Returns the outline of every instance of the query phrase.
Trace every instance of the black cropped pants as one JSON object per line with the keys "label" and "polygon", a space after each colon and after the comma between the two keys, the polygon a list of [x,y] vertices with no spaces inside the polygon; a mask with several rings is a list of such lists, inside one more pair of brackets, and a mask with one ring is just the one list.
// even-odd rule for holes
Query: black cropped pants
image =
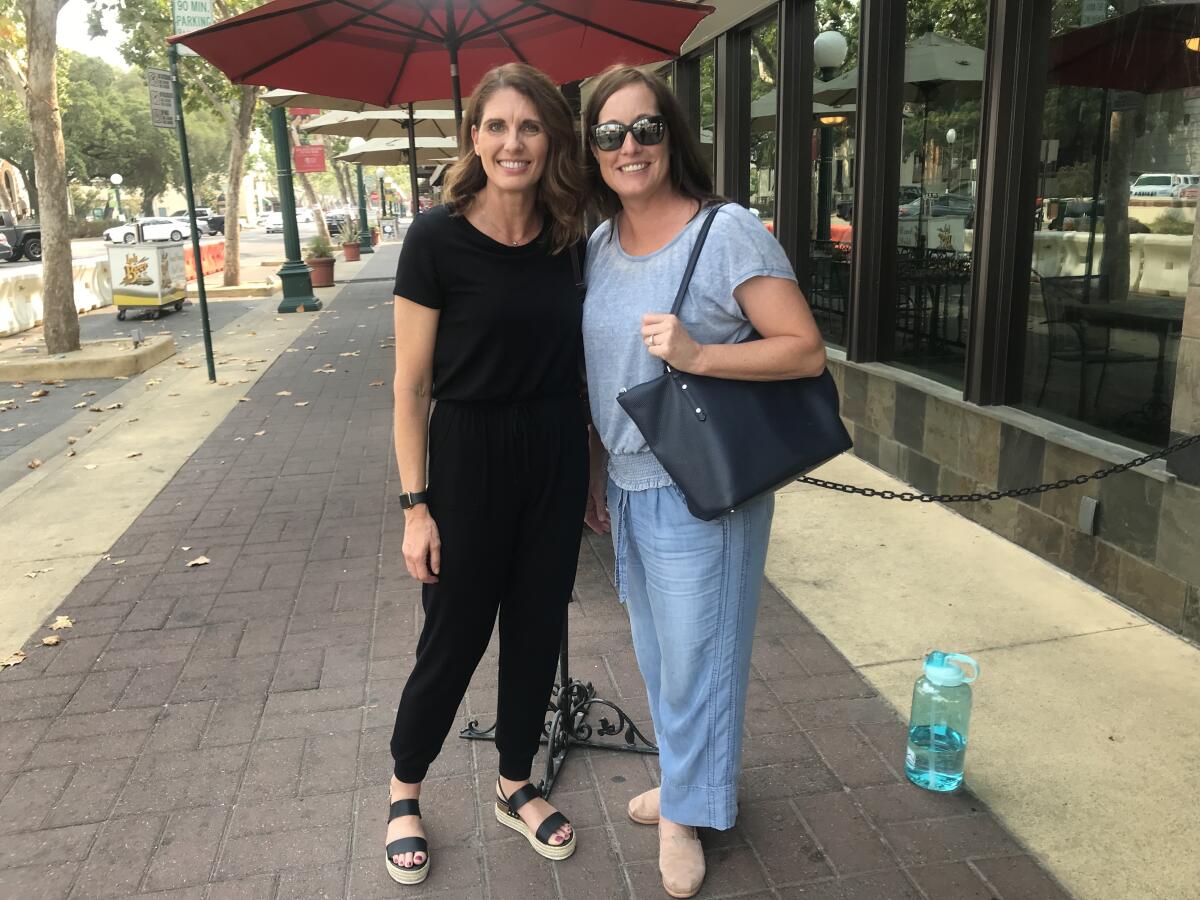
{"label": "black cropped pants", "polygon": [[498,614],[500,631],[496,741],[501,776],[514,780],[528,779],[538,746],[554,676],[566,609],[573,588],[588,482],[587,426],[579,398],[574,395],[509,404],[485,404],[439,401],[430,420],[429,508],[439,530],[442,547],[439,583],[423,586],[424,625],[418,643],[415,664],[402,693],[391,743],[396,778],[405,783],[421,782],[442,747],[473,674],[490,641]]}

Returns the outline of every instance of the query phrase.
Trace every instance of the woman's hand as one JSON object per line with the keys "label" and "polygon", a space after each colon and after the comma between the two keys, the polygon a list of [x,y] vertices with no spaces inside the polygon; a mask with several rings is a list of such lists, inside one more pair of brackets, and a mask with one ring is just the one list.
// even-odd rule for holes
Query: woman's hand
{"label": "woman's hand", "polygon": [[584,521],[596,534],[606,534],[612,530],[607,501],[607,455],[593,426],[589,426],[589,486]]}
{"label": "woman's hand", "polygon": [[664,361],[679,371],[697,373],[703,346],[692,338],[678,317],[669,314],[649,313],[642,317],[642,339],[650,354]]}
{"label": "woman's hand", "polygon": [[421,504],[405,512],[405,527],[403,545],[403,553],[407,570],[412,577],[425,584],[437,584],[440,571],[441,555],[441,545],[439,531],[426,505]]}

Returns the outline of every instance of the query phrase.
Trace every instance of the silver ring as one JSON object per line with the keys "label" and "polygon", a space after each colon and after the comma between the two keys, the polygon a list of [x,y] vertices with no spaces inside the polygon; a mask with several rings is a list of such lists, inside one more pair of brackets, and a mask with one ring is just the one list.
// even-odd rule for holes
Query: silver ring
{"label": "silver ring", "polygon": [[650,339],[650,346],[655,346],[656,344],[656,335],[651,334]]}

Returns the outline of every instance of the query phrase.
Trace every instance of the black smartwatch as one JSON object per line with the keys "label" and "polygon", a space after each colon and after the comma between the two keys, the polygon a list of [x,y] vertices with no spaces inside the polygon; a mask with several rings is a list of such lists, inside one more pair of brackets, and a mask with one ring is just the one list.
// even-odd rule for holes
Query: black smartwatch
{"label": "black smartwatch", "polygon": [[401,493],[399,497],[402,509],[407,510],[411,509],[418,505],[427,503],[427,491],[421,491],[417,492],[409,492]]}

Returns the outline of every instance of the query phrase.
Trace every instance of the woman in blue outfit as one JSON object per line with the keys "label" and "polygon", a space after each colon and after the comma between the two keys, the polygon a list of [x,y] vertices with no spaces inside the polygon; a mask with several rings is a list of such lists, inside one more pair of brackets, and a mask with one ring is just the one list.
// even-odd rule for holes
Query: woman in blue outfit
{"label": "woman in blue outfit", "polygon": [[[714,521],[702,521],[689,514],[681,494],[615,399],[621,391],[660,375],[664,361],[682,372],[745,380],[773,380],[819,375],[826,364],[822,340],[784,252],[757,217],[735,203],[721,206],[705,245],[678,319],[668,314],[707,206],[717,199],[677,100],[662,80],[629,67],[614,67],[598,80],[585,111],[590,187],[603,223],[590,238],[587,255],[588,292],[583,327],[592,418],[592,474],[586,522],[597,531],[613,530],[619,598],[627,605],[638,663],[644,679],[660,751],[661,787],[632,800],[628,814],[638,823],[659,825],[662,884],[671,897],[693,897],[704,879],[704,858],[694,828],[731,829],[736,817],[744,712],[752,642],[774,503],[768,494]],[[756,330],[763,339],[740,344]]]}

